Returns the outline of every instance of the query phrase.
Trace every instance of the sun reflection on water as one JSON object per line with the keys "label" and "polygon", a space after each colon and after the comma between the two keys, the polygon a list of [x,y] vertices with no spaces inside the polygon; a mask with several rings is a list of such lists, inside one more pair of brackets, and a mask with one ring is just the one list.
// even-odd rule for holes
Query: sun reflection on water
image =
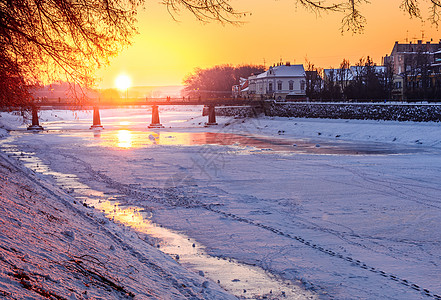
{"label": "sun reflection on water", "polygon": [[112,217],[116,221],[129,226],[138,230],[142,232],[148,233],[152,227],[151,222],[144,217],[140,212],[140,208],[136,207],[123,207],[119,206],[119,203],[112,202],[108,201],[103,201],[98,204],[98,208],[105,212],[106,215]]}
{"label": "sun reflection on water", "polygon": [[117,135],[118,139],[118,142],[117,146],[121,148],[131,148],[132,146],[132,135],[131,131],[127,130],[119,130]]}

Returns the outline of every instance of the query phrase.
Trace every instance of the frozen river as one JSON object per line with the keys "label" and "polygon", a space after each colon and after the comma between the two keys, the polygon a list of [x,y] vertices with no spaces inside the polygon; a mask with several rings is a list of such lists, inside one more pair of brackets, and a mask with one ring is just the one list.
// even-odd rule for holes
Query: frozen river
{"label": "frozen river", "polygon": [[[201,126],[205,119],[199,118],[200,110],[181,112],[172,110],[161,113],[161,121],[167,127],[158,131],[148,131],[149,116],[135,109],[116,113],[112,110],[102,110],[103,132],[89,131],[90,115],[76,120],[64,112],[43,112],[43,126],[50,131],[34,134],[21,130],[12,131],[9,137],[2,140],[1,148],[37,172],[47,175],[79,200],[104,211],[108,217],[136,229],[140,236],[184,265],[217,283],[239,297],[253,299],[259,298],[390,299],[441,299],[441,187],[441,150],[436,147],[423,147],[420,142],[411,144],[376,141],[348,141],[340,138],[339,132],[327,134],[328,125],[324,120],[316,137],[296,135],[284,126],[273,135],[266,134],[272,124],[250,120],[220,119],[219,126],[207,129]],[[286,124],[300,121],[284,119]],[[370,129],[376,124],[364,124]]]}

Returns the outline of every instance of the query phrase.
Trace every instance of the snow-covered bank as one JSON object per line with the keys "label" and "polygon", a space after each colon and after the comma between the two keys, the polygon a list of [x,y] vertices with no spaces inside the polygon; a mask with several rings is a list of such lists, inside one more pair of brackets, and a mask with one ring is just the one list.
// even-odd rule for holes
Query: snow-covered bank
{"label": "snow-covered bank", "polygon": [[[441,263],[441,191],[439,187],[441,164],[440,146],[441,132],[439,123],[428,123],[280,118],[241,119],[218,117],[219,126],[208,128],[201,127],[206,120],[198,110],[184,112],[161,111],[161,121],[167,128],[153,132],[146,128],[151,118],[147,112],[131,110],[118,111],[102,110],[102,123],[106,129],[99,134],[90,132],[91,115],[76,120],[62,112],[43,112],[42,125],[50,131],[37,134],[14,130],[0,145],[5,153],[14,147],[39,160],[46,170],[34,163],[30,167],[64,185],[63,176],[73,176],[84,185],[69,189],[70,195],[81,197],[89,203],[103,202],[117,194],[119,207],[140,212],[139,216],[192,238],[214,257],[230,259],[246,264],[255,265],[288,282],[298,282],[324,299],[440,299],[441,287],[438,274]],[[341,142],[364,147],[373,142],[382,144],[384,148],[412,149],[407,151],[369,155],[353,153],[341,155],[321,155],[291,151],[305,141],[318,148],[331,141],[338,147]],[[195,141],[195,134],[221,132],[232,140],[216,143]],[[3,114],[0,120],[8,123],[10,127],[24,128],[14,116]],[[250,141],[274,141],[266,144],[242,144],[243,135],[256,137]],[[280,140],[291,142],[285,151],[274,151]]]}
{"label": "snow-covered bank", "polygon": [[232,128],[224,130],[239,131],[252,134],[262,134],[266,136],[282,137],[287,138],[308,138],[318,140],[322,139],[335,141],[342,140],[360,142],[381,142],[395,144],[418,145],[421,147],[441,147],[441,123],[433,122],[408,122],[386,121],[362,120],[342,120],[320,119],[296,118],[274,117],[263,117],[255,119],[247,119],[244,123],[235,121],[233,118],[219,117],[218,121],[223,124],[231,122]]}
{"label": "snow-covered bank", "polygon": [[23,169],[12,160],[0,153],[0,298],[5,299],[236,299],[222,290],[215,283],[209,284],[205,278],[188,271],[147,243],[142,235],[108,221],[102,213],[83,205],[58,188],[41,179],[34,173]]}

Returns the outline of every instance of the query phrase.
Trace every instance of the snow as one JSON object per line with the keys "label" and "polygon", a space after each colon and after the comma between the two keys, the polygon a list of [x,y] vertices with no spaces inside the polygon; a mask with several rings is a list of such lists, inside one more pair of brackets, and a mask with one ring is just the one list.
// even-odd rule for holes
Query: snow
{"label": "snow", "polygon": [[299,64],[295,65],[281,65],[269,68],[272,70],[273,74],[270,74],[270,70],[268,70],[262,73],[257,75],[256,79],[266,78],[275,76],[276,77],[300,77],[305,76],[305,72],[303,66],[304,65]]}
{"label": "snow", "polygon": [[[27,133],[21,117],[6,113],[1,114],[0,127],[14,130],[9,133],[0,128],[1,164],[16,172],[2,168],[2,182],[11,182],[1,187],[2,213],[1,257],[0,292],[34,295],[38,285],[64,296],[74,294],[80,297],[86,289],[90,297],[121,297],[115,289],[108,290],[80,272],[81,268],[98,271],[136,295],[152,293],[153,298],[168,299],[188,298],[189,292],[196,298],[225,299],[229,296],[222,288],[241,298],[282,298],[287,291],[299,298],[348,299],[441,299],[440,265],[441,261],[441,190],[438,182],[441,169],[441,125],[437,123],[261,117],[256,119],[217,118],[218,126],[203,128],[206,118],[201,116],[202,107],[160,107],[161,123],[167,128],[154,131],[146,129],[150,121],[149,109],[101,109],[101,122],[105,129],[98,132],[90,131],[92,112],[73,113],[68,111],[42,111],[40,123],[47,131],[37,134]],[[271,277],[262,279],[268,286],[260,293],[251,279],[266,272]],[[226,277],[235,264],[241,270],[232,277]]]}

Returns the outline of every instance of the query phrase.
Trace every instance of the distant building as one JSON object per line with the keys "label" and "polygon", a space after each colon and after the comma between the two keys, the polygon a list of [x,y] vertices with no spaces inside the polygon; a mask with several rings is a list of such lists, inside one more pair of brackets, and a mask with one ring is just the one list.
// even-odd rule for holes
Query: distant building
{"label": "distant building", "polygon": [[383,59],[383,63],[385,66],[389,64],[393,66],[393,73],[398,75],[411,70],[411,68],[417,64],[419,59],[420,60],[423,56],[430,64],[434,63],[435,52],[441,51],[441,39],[439,43],[433,43],[429,42],[423,43],[421,39],[416,43],[412,43],[412,42],[404,44],[399,43],[396,41],[390,55],[386,55]]}
{"label": "distant building", "polygon": [[239,85],[234,85],[232,88],[232,92],[233,98],[239,98],[237,97],[244,98],[247,96],[249,88],[249,80],[246,78],[242,78],[242,76],[239,80]]}
{"label": "distant building", "polygon": [[441,40],[437,43],[428,42],[424,43],[420,40],[416,43],[409,43],[401,44],[396,41],[390,55],[386,55],[383,60],[385,66],[391,66],[393,73],[393,83],[392,98],[399,100],[421,98],[430,98],[437,97],[441,88]]}
{"label": "distant building", "polygon": [[404,88],[404,76],[402,75],[393,74],[393,81],[391,94],[391,98],[394,100],[403,100]]}
{"label": "distant building", "polygon": [[268,70],[260,74],[251,76],[248,79],[247,95],[255,99],[274,99],[280,101],[299,99],[306,100],[306,74],[303,65],[292,65],[288,62],[284,65],[271,66]]}

